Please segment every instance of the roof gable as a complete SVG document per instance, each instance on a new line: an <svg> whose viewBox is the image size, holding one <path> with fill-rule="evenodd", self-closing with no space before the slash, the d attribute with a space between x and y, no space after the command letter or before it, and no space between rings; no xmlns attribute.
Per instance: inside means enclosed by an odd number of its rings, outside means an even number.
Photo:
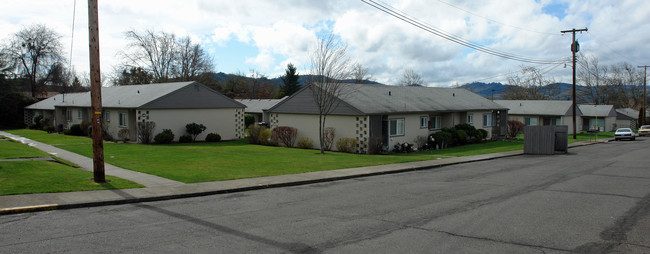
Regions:
<svg viewBox="0 0 650 254"><path fill-rule="evenodd" d="M580 111L582 112L583 116L592 117L614 117L616 116L616 112L613 105L579 105Z"/></svg>
<svg viewBox="0 0 650 254"><path fill-rule="evenodd" d="M155 109L167 109L172 108L176 109L191 108L244 108L245 105L223 95L197 82L193 82L162 96L140 106L140 108Z"/></svg>
<svg viewBox="0 0 650 254"><path fill-rule="evenodd" d="M313 97L313 92L309 85L304 87L289 97L277 104L269 110L269 112L280 113L312 114L319 114L318 107ZM339 104L328 114L335 115L363 115L363 112L337 98L335 103Z"/></svg>

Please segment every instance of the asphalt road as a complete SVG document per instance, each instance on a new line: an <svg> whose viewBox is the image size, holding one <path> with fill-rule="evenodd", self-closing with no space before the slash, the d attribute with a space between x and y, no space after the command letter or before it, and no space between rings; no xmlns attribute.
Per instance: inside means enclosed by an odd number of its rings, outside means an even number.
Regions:
<svg viewBox="0 0 650 254"><path fill-rule="evenodd" d="M635 141L613 142L570 149L568 154L549 156L526 155L405 173L378 176L299 186L167 201L0 216L0 253L90 252L109 253L123 252L174 253L484 253L560 253L567 252L590 253L650 253L650 138L640 138Z"/></svg>

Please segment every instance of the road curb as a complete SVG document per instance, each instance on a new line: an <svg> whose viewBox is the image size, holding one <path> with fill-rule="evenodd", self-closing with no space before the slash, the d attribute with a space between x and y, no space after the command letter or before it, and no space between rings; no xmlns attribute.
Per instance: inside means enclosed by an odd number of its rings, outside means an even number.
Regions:
<svg viewBox="0 0 650 254"><path fill-rule="evenodd" d="M405 172L436 169L442 167L475 162L492 160L502 158L524 155L523 150L519 153L515 153L460 161L456 161L434 165L410 166L404 166L395 169L355 174L328 177L313 179L301 180L267 184L261 184L227 189L190 192L176 194L142 197L126 197L117 199L109 200L63 204L52 204L7 208L0 209L0 215L5 215L23 213L57 210L61 210L90 207L127 204L169 200L204 196L234 193L272 188L288 187L327 182L381 175L404 173ZM571 146L569 148L609 142L582 143Z"/></svg>

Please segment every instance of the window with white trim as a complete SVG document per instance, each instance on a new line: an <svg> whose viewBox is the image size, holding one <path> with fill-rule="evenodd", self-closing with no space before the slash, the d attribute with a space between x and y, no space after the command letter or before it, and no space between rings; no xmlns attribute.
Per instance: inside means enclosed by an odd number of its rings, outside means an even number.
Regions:
<svg viewBox="0 0 650 254"><path fill-rule="evenodd" d="M119 127L127 127L127 113L121 112L119 112L118 115L118 123Z"/></svg>
<svg viewBox="0 0 650 254"><path fill-rule="evenodd" d="M473 122L473 113L472 115L471 113L467 115L467 122L468 124L472 124Z"/></svg>
<svg viewBox="0 0 650 254"><path fill-rule="evenodd" d="M429 128L432 129L440 129L441 127L441 116L431 116L429 125L430 124Z"/></svg>
<svg viewBox="0 0 650 254"><path fill-rule="evenodd" d="M82 119L82 109L78 109L77 112L77 117L78 119Z"/></svg>
<svg viewBox="0 0 650 254"><path fill-rule="evenodd" d="M405 120L403 119L390 119L389 122L389 135L392 136L401 136L405 135Z"/></svg>
<svg viewBox="0 0 650 254"><path fill-rule="evenodd" d="M104 111L104 121L106 122L110 122L110 111Z"/></svg>
<svg viewBox="0 0 650 254"><path fill-rule="evenodd" d="M71 122L72 120L72 111L68 109L67 111L66 109L66 121Z"/></svg>
<svg viewBox="0 0 650 254"><path fill-rule="evenodd" d="M420 119L420 128L428 128L428 116L421 116Z"/></svg>
<svg viewBox="0 0 650 254"><path fill-rule="evenodd" d="M483 126L493 126L492 114L483 114Z"/></svg>

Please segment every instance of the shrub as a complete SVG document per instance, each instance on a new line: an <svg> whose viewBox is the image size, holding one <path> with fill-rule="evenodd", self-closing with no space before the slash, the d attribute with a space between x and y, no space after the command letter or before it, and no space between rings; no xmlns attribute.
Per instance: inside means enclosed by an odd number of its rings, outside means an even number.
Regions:
<svg viewBox="0 0 650 254"><path fill-rule="evenodd" d="M439 146L439 148L443 148L449 146L449 143L453 138L451 133L444 131L440 131L430 135L429 138L432 147Z"/></svg>
<svg viewBox="0 0 650 254"><path fill-rule="evenodd" d="M42 129L48 133L52 133L55 132L55 128L52 126L46 126L48 127L45 127Z"/></svg>
<svg viewBox="0 0 650 254"><path fill-rule="evenodd" d="M313 148L313 141L311 138L307 137L303 137L299 139L297 143L298 147L304 149L309 149Z"/></svg>
<svg viewBox="0 0 650 254"><path fill-rule="evenodd" d="M268 128L263 128L261 132L259 134L258 139L261 145L273 145L274 143L272 139L271 140L272 134L271 130L267 129Z"/></svg>
<svg viewBox="0 0 650 254"><path fill-rule="evenodd" d="M61 132L65 135L72 135L72 131L70 129L66 129Z"/></svg>
<svg viewBox="0 0 650 254"><path fill-rule="evenodd" d="M340 138L336 143L337 150L341 152L354 153L356 152L356 148L358 141L354 138Z"/></svg>
<svg viewBox="0 0 650 254"><path fill-rule="evenodd" d="M458 143L459 138L458 137L458 131L454 128L443 128L442 127L441 132L444 132L449 133L450 137L450 138L444 140L445 142L445 146L452 146L457 143Z"/></svg>
<svg viewBox="0 0 650 254"><path fill-rule="evenodd" d="M521 122L516 120L508 120L507 123L507 135L509 138L513 138L517 136L523 129L525 125Z"/></svg>
<svg viewBox="0 0 650 254"><path fill-rule="evenodd" d="M428 141L426 136L423 136L419 135L412 141L416 144L417 148L423 150L423 147L424 149L428 142Z"/></svg>
<svg viewBox="0 0 650 254"><path fill-rule="evenodd" d="M368 153L371 154L384 154L388 152L388 148L386 147L385 146L383 142L383 138L379 137L371 137L369 140L368 149Z"/></svg>
<svg viewBox="0 0 650 254"><path fill-rule="evenodd" d="M174 135L171 129L163 129L163 131L155 136L154 139L155 143L160 144L169 144L173 141L175 136Z"/></svg>
<svg viewBox="0 0 650 254"><path fill-rule="evenodd" d="M150 144L153 136L153 132L155 128L155 122L148 121L146 122L138 122L137 126L138 130L138 138L142 144Z"/></svg>
<svg viewBox="0 0 650 254"><path fill-rule="evenodd" d="M208 142L217 142L221 141L221 136L219 134L215 133L209 133L206 137L205 141Z"/></svg>
<svg viewBox="0 0 650 254"><path fill-rule="evenodd" d="M464 130L467 135L467 139L466 137L465 142L471 141L472 142L477 141L475 137L478 135L478 130L473 126L467 123L463 123L455 126L455 129L458 130Z"/></svg>
<svg viewBox="0 0 650 254"><path fill-rule="evenodd" d="M332 145L334 141L336 132L336 129L332 127L328 127L324 129L323 138L323 144L324 150L328 150L327 151L331 150Z"/></svg>
<svg viewBox="0 0 650 254"><path fill-rule="evenodd" d="M255 123L255 119L253 115L249 114L245 114L244 116L244 120L245 126L250 126L250 125Z"/></svg>
<svg viewBox="0 0 650 254"><path fill-rule="evenodd" d="M75 125L71 125L69 131L70 129L70 135L79 136L84 136L84 133L81 127L81 125L77 124L73 124Z"/></svg>
<svg viewBox="0 0 650 254"><path fill-rule="evenodd" d="M486 138L488 134L488 131L487 131L483 129L479 129L478 128L476 137L478 140L482 140Z"/></svg>
<svg viewBox="0 0 650 254"><path fill-rule="evenodd" d="M179 143L190 143L194 140L192 136L188 134L186 134L179 137Z"/></svg>
<svg viewBox="0 0 650 254"><path fill-rule="evenodd" d="M191 135L193 141L195 141L198 135L204 131L205 131L207 127L202 124L192 123L186 125L186 132Z"/></svg>
<svg viewBox="0 0 650 254"><path fill-rule="evenodd" d="M266 127L257 125L255 124L253 124L248 127L249 134L248 139L249 139L249 143L254 144L260 144L260 140L259 137L262 130L266 129Z"/></svg>
<svg viewBox="0 0 650 254"><path fill-rule="evenodd" d="M293 147L297 136L298 131L297 129L293 127L284 126L280 126L273 129L273 136L287 147Z"/></svg>
<svg viewBox="0 0 650 254"><path fill-rule="evenodd" d="M457 136L458 140L457 140L459 144L463 144L467 143L468 135L466 131L464 130L457 130Z"/></svg>
<svg viewBox="0 0 650 254"><path fill-rule="evenodd" d="M129 138L130 134L129 129L123 128L118 131L118 138L124 142L129 141Z"/></svg>
<svg viewBox="0 0 650 254"><path fill-rule="evenodd" d="M35 124L29 124L28 127L28 129L37 129L38 126Z"/></svg>
<svg viewBox="0 0 650 254"><path fill-rule="evenodd" d="M80 126L82 133L83 136L91 136L92 132L91 131L91 122L86 121L82 121L80 125Z"/></svg>

